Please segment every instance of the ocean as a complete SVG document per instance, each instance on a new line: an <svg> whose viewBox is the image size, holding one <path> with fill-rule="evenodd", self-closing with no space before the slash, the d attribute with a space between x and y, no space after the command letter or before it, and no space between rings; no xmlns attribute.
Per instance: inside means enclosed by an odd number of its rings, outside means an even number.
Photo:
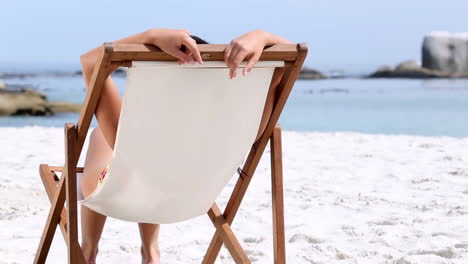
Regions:
<svg viewBox="0 0 468 264"><path fill-rule="evenodd" d="M357 132L375 134L389 134L396 135L400 134L434 136L468 137L468 79L435 79L421 80L399 79L370 79L353 77L321 80L298 80L295 86L280 120L283 129L297 131L341 132ZM49 100L56 100L82 103L85 96L85 87L81 76L69 74L58 75L54 74L38 74L30 77L6 79L7 84L26 85L46 94ZM73 113L42 117L0 117L0 127L11 126L17 127L30 126L41 126L62 127L65 122L77 122L79 114ZM125 77L114 77L121 93L125 85Z"/></svg>

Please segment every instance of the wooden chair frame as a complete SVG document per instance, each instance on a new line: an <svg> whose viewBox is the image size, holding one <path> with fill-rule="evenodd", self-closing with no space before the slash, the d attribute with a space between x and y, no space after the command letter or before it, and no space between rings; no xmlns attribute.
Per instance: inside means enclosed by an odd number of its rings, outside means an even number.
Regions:
<svg viewBox="0 0 468 264"><path fill-rule="evenodd" d="M45 263L57 226L59 225L68 248L68 263L75 264L86 264L78 239L77 184L76 172L82 172L84 168L78 168L77 164L105 81L111 73L111 68L117 66L131 67L132 61L176 61L177 59L154 46L137 44L116 44L106 43L102 46L99 60L93 72L91 83L77 124L69 123L65 124L65 166L61 167L41 164L39 168L40 175L50 201L51 206L35 258L34 263ZM266 61L285 61L284 74L277 88L277 92L271 116L263 133L251 149L224 212L214 203L207 213L214 225L216 230L203 260L205 264L214 263L223 244L225 244L236 263L251 263L231 229L231 225L238 210L263 153L269 140L271 149L271 166L274 254L275 263L286 263L285 247L283 195L281 129L277 124L278 120L305 59L307 54L307 44L278 44L265 49L260 59ZM223 61L225 45L206 44L198 46L202 57L206 61ZM62 173L60 178L56 175L56 171Z"/></svg>

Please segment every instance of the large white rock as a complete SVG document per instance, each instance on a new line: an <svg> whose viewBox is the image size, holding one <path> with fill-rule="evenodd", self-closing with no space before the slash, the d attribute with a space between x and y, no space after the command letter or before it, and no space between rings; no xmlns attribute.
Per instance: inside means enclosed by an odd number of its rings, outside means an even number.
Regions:
<svg viewBox="0 0 468 264"><path fill-rule="evenodd" d="M7 87L6 83L2 80L0 80L0 89L6 89Z"/></svg>
<svg viewBox="0 0 468 264"><path fill-rule="evenodd" d="M459 75L468 75L468 33L431 32L424 37L422 52L422 66L429 69L436 70Z"/></svg>

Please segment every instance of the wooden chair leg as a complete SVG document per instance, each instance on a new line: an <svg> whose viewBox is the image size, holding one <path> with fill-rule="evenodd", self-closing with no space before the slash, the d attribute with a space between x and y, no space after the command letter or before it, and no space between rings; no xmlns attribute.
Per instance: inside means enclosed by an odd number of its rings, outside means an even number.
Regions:
<svg viewBox="0 0 468 264"><path fill-rule="evenodd" d="M276 126L270 140L271 166L272 195L273 226L274 254L274 264L283 264L286 262L285 247L284 212L283 187L282 153L281 130L280 126Z"/></svg>
<svg viewBox="0 0 468 264"><path fill-rule="evenodd" d="M68 223L67 228L68 252L68 264L86 264L86 262L78 240L78 223L77 200L77 193L76 168L78 159L76 156L76 150L77 132L74 124L66 124L65 129L65 139L66 157L64 171L64 175L66 178L66 192L67 214Z"/></svg>
<svg viewBox="0 0 468 264"><path fill-rule="evenodd" d="M50 168L47 164L42 164L39 171L48 196L52 204L48 219L46 223L39 247L35 257L34 263L45 263L49 249L53 239L57 225L60 225L68 250L68 263L73 264L87 264L78 241L78 221L77 198L76 165L77 161L76 152L76 144L77 134L74 124L67 124L65 127L65 165L63 168L57 167ZM51 169L58 170L62 170L62 177L60 178L58 186L55 185L54 174ZM64 208L65 201L67 208Z"/></svg>
<svg viewBox="0 0 468 264"><path fill-rule="evenodd" d="M216 231L211 241L207 251L202 262L202 264L211 264L215 263L216 259L221 248L223 244L223 241L221 237L220 232Z"/></svg>
<svg viewBox="0 0 468 264"><path fill-rule="evenodd" d="M208 215L215 226L221 237L221 246L223 242L224 243L236 263L251 263L246 253L243 249L241 245L234 234L229 224L215 202L209 211Z"/></svg>
<svg viewBox="0 0 468 264"><path fill-rule="evenodd" d="M285 245L284 222L283 186L282 175L281 127L277 125L270 137L272 170L272 181L273 187L272 191L273 199L273 219L274 245L275 263L285 263ZM229 225L232 224L233 219L249 185L252 175L244 179L239 178L234 189L229 202L225 210L223 215ZM223 243L223 236L221 230L217 229L211 241L202 263L205 264L212 264L215 262ZM264 149L263 146L258 146L254 153L250 153L243 170L252 172L248 174L253 174L258 164L259 158Z"/></svg>
<svg viewBox="0 0 468 264"><path fill-rule="evenodd" d="M51 168L46 164L41 164L39 170L40 176L43 182L44 187L46 191L48 197L51 203L53 203L54 198L59 190L57 186L55 179L54 181L55 174ZM64 239L67 240L67 212L66 208L63 208L61 213L60 216L60 220L59 225Z"/></svg>
<svg viewBox="0 0 468 264"><path fill-rule="evenodd" d="M38 249L35 256L34 263L45 263L56 229L58 224L60 220L60 215L62 211L64 205L66 193L65 190L65 179L66 178L62 177L59 182L58 190L52 202L51 208L42 234Z"/></svg>
<svg viewBox="0 0 468 264"><path fill-rule="evenodd" d="M224 211L223 215L229 225L231 225L239 208L248 187L253 174L259 162L266 145L259 145L251 150L242 170L242 171L247 172L246 175L248 176L239 177L237 181L228 203ZM220 230L216 230L216 231L208 248L202 263L205 264L212 264L215 262L221 248L223 244L222 235Z"/></svg>

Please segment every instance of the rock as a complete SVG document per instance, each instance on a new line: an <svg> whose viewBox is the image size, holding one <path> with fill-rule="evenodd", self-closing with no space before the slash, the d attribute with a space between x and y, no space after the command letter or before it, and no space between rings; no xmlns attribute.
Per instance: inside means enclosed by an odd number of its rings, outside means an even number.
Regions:
<svg viewBox="0 0 468 264"><path fill-rule="evenodd" d="M393 69L389 66L385 65L378 68L377 71L367 77L372 78L384 78L391 77L392 73L393 75Z"/></svg>
<svg viewBox="0 0 468 264"><path fill-rule="evenodd" d="M380 66L377 70L377 72L382 72L393 71L393 68L387 65L382 65L384 66Z"/></svg>
<svg viewBox="0 0 468 264"><path fill-rule="evenodd" d="M31 115L35 116L52 115L53 113L52 109L49 106L46 97L42 94L38 92L30 90L25 89L20 91L0 90L0 115Z"/></svg>
<svg viewBox="0 0 468 264"><path fill-rule="evenodd" d="M122 76L126 76L128 69L127 67L118 67L113 73L112 71L112 75L122 77ZM81 76L83 74L81 70L76 70L78 71L73 72L73 75L77 76Z"/></svg>
<svg viewBox="0 0 468 264"><path fill-rule="evenodd" d="M416 61L408 60L410 61L406 61L402 62L396 66L395 71L404 71L413 70L417 70L421 68L420 64Z"/></svg>
<svg viewBox="0 0 468 264"><path fill-rule="evenodd" d="M73 103L61 102L49 102L44 94L30 89L22 88L16 88L15 90L9 89L0 89L0 116L5 115L24 115L41 116L52 115L59 112L79 112L81 108L81 105Z"/></svg>
<svg viewBox="0 0 468 264"><path fill-rule="evenodd" d="M468 77L468 33L431 32L424 37L422 49L422 66L425 68L452 74L459 77L461 76Z"/></svg>
<svg viewBox="0 0 468 264"><path fill-rule="evenodd" d="M316 70L304 67L305 68L302 68L299 74L298 79L322 79L326 78L326 76L320 72Z"/></svg>
<svg viewBox="0 0 468 264"><path fill-rule="evenodd" d="M3 79L23 79L28 78L35 77L38 75L34 73L18 73L12 72L14 73L0 73L0 78Z"/></svg>
<svg viewBox="0 0 468 264"><path fill-rule="evenodd" d="M49 104L50 107L54 113L67 112L80 112L82 107L82 105L81 104L65 102L61 101L53 101L49 102Z"/></svg>
<svg viewBox="0 0 468 264"><path fill-rule="evenodd" d="M6 83L2 80L0 80L0 89L6 89L7 87Z"/></svg>
<svg viewBox="0 0 468 264"><path fill-rule="evenodd" d="M382 66L375 72L368 76L370 78L418 78L422 79L427 78L446 78L459 77L452 74L439 71L435 70L427 69L422 67L415 61L406 61L401 63L394 69L388 66Z"/></svg>

